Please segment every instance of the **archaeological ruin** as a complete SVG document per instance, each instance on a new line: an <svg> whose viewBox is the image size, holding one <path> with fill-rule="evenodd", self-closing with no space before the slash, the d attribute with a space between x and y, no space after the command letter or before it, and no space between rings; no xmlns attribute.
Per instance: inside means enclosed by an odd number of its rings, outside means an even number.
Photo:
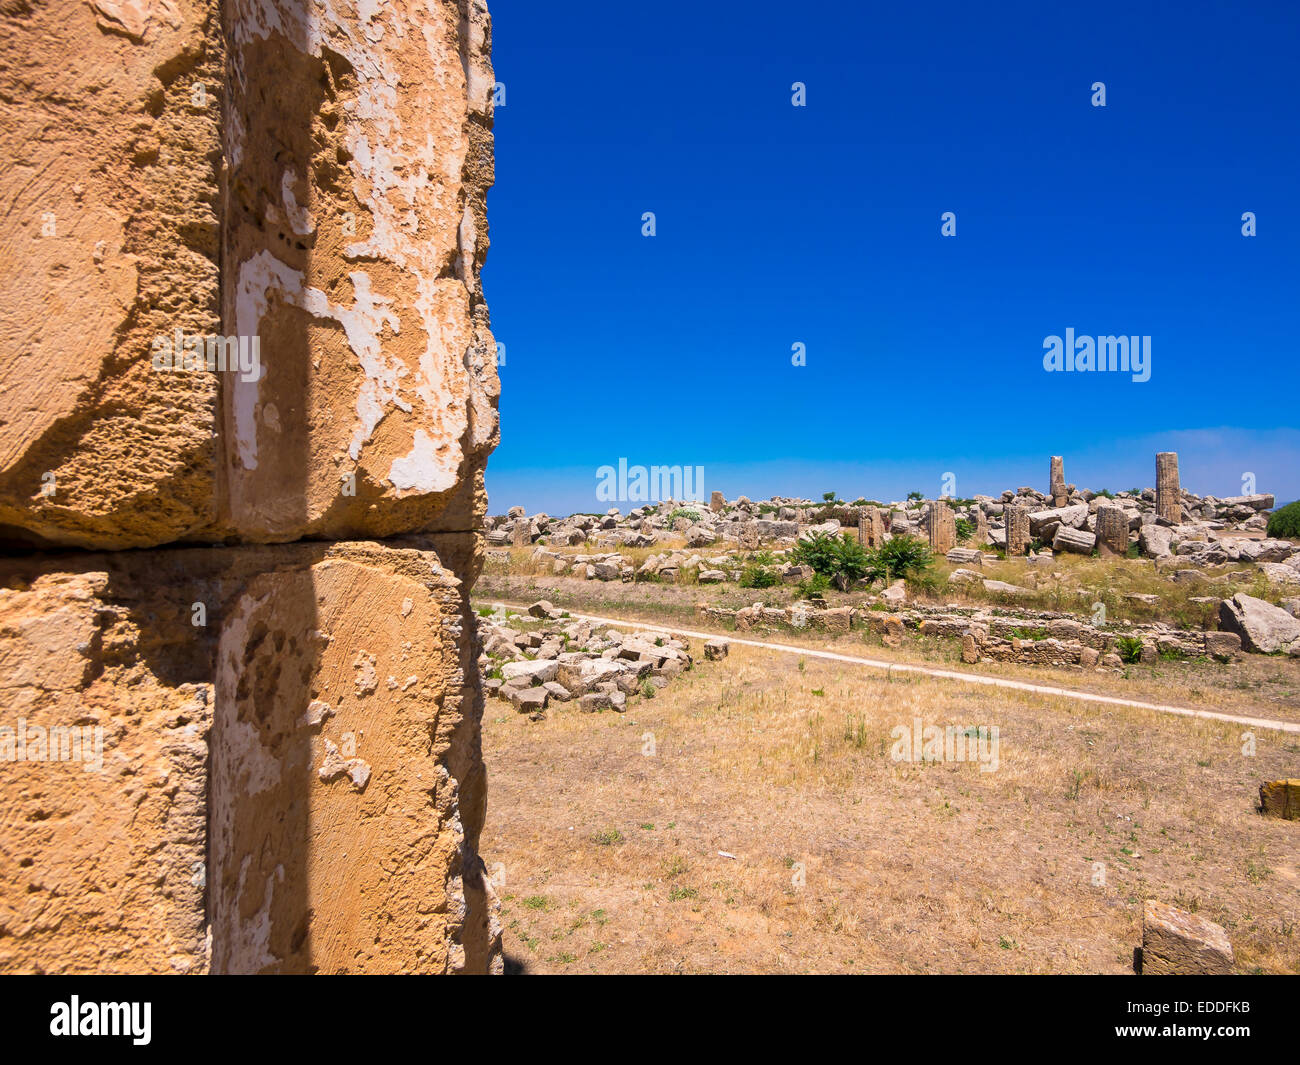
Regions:
<svg viewBox="0 0 1300 1065"><path fill-rule="evenodd" d="M490 972L501 968L496 906L477 850L487 795L479 735L482 695L468 594L482 562L483 467L498 438L495 348L479 278L488 246L486 195L493 181L491 28L483 0L394 0L381 6L218 0L97 0L7 7L0 14L7 197L0 367L3 709L0 775L0 973Z"/></svg>

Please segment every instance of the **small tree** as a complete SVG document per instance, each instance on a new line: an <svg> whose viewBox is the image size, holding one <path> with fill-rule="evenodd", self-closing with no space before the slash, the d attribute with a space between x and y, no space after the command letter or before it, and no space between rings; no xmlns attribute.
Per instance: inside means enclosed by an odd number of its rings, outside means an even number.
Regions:
<svg viewBox="0 0 1300 1065"><path fill-rule="evenodd" d="M1300 500L1289 504L1275 511L1270 517L1267 527L1267 535L1271 537L1284 538L1300 538Z"/></svg>

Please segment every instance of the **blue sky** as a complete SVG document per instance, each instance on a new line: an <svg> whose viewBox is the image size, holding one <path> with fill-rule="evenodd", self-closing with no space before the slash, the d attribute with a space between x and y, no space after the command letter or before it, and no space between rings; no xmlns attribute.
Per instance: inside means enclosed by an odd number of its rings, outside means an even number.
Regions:
<svg viewBox="0 0 1300 1065"><path fill-rule="evenodd" d="M886 498L939 493L942 475L953 472L960 497L1030 484L1046 491L1049 455L1064 454L1067 481L1110 490L1153 485L1156 450L1179 450L1184 486L1199 493L1240 494L1245 474L1284 503L1300 495L1297 310L1300 305L1300 3L839 3L707 2L686 5L492 0L495 72L507 98L496 114L496 185L488 199L491 244L483 279L497 341L503 342L501 444L487 465L491 512L596 510L597 468L608 463L703 466L705 492ZM1150 335L1151 380L1115 373L1046 373L1043 340L1070 328L1080 335ZM956 213L956 237L941 236L941 215ZM791 106L793 82L805 83L807 107ZM1243 237L1241 215L1255 212L1258 235ZM1095 81L1106 83L1106 107L1091 105ZM641 235L645 211L655 212L657 235ZM806 345L806 366L791 365L793 344Z"/></svg>

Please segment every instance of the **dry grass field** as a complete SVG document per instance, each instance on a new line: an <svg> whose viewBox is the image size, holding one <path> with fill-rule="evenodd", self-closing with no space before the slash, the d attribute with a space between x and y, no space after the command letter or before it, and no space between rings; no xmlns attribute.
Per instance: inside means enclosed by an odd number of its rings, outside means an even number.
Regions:
<svg viewBox="0 0 1300 1065"><path fill-rule="evenodd" d="M1254 811L1261 779L1300 775L1300 736L1256 729L1254 755L1246 755L1241 726L882 673L735 645L726 661L698 663L651 699L633 699L626 713L578 713L575 704L556 704L536 723L489 698L483 724L484 755L489 769L489 812L480 852L499 877L509 968L524 972L870 972L1127 973L1139 942L1142 899L1153 896L1205 915L1227 928L1241 972L1300 973L1300 824L1264 818ZM894 728L918 722L997 739L997 769L982 770L978 761L906 762L893 760ZM1300 680L1295 664L1268 660L1285 678L1293 705ZM1155 677L1162 702L1188 694ZM1039 670L1042 683L1071 684L1061 670Z"/></svg>

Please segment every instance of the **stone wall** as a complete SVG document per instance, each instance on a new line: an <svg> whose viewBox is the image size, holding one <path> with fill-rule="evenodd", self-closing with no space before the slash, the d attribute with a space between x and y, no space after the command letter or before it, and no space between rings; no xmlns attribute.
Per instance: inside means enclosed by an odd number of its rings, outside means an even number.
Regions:
<svg viewBox="0 0 1300 1065"><path fill-rule="evenodd" d="M831 608L812 602L798 602L788 607L769 607L759 602L737 610L698 604L695 611L701 623L733 627L736 632L757 633L787 629L807 629L841 634L859 630L880 635L886 644L895 644L907 631L923 637L963 640L965 660L973 664L985 659L1040 665L1121 668L1120 650L1123 637L1140 642L1142 661L1152 662L1161 655L1228 661L1242 653L1242 639L1233 632L1178 630L1162 624L1138 625L1099 629L1067 616L1036 612L1006 617L977 609L960 612L935 608L888 610L846 606Z"/></svg>
<svg viewBox="0 0 1300 1065"><path fill-rule="evenodd" d="M394 0L381 6L306 0L95 0L0 7L1 138L7 156L0 323L0 791L0 972L499 972L500 934L478 847L487 798L479 738L482 697L468 592L482 564L483 466L497 439L495 349L479 279L487 244L486 193L492 182L490 23L480 0Z"/></svg>

